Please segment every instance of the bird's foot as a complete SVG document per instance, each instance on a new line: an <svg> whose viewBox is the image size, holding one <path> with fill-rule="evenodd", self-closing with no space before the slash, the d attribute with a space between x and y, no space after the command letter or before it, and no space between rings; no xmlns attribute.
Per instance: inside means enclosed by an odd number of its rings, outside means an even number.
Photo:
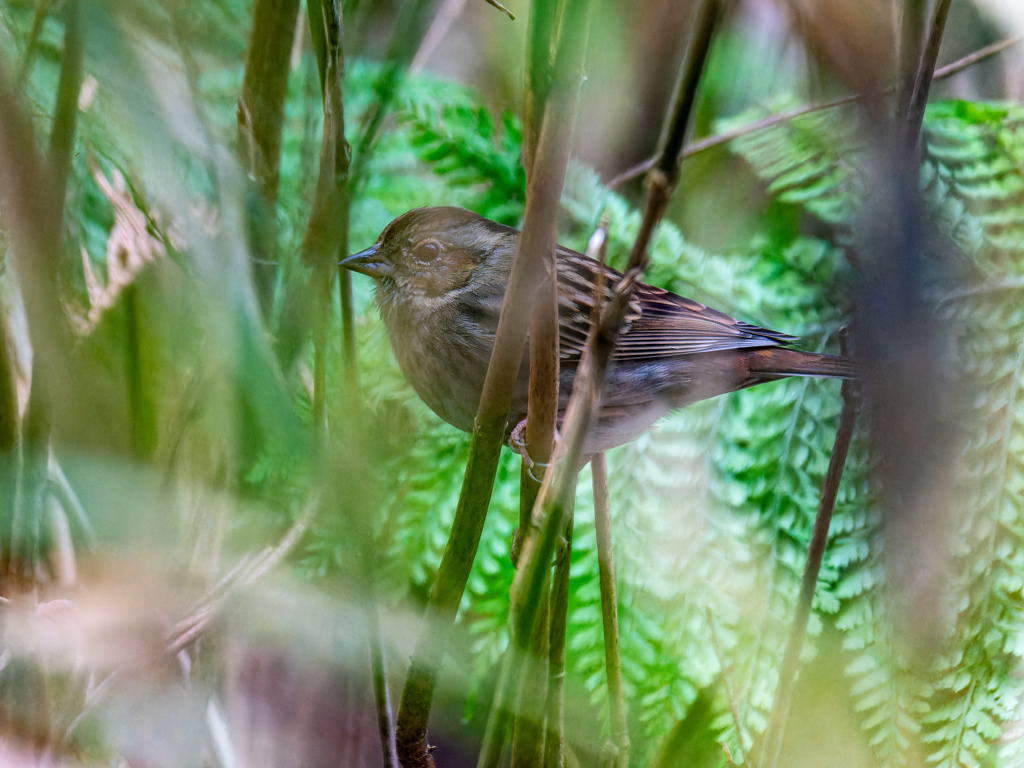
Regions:
<svg viewBox="0 0 1024 768"><path fill-rule="evenodd" d="M521 456L529 474L536 482L542 483L545 472L551 463L535 461L530 454L526 438L526 431L527 419L523 419L514 427L509 436L507 444L510 448ZM554 443L556 446L560 439L560 435L556 427L554 435Z"/></svg>
<svg viewBox="0 0 1024 768"><path fill-rule="evenodd" d="M525 436L527 421L528 420L524 419L517 423L511 432L508 438L507 444L513 451L521 455L522 459L529 467L533 467L533 461L529 454Z"/></svg>

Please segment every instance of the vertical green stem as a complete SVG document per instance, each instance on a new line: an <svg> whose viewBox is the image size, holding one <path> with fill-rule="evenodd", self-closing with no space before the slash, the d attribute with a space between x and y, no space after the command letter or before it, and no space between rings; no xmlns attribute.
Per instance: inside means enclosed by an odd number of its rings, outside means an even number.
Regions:
<svg viewBox="0 0 1024 768"><path fill-rule="evenodd" d="M593 456L591 461L595 512L595 525L598 559L607 682L608 687L610 724L616 768L628 768L630 743L623 690L619 643L617 600L612 544L607 462L606 455L602 452Z"/></svg>
<svg viewBox="0 0 1024 768"><path fill-rule="evenodd" d="M276 207L278 194L285 94L288 80L290 55L299 11L299 0L256 0L242 89L237 112L239 150L243 167L257 185L259 201L249 237L253 258L253 275L264 318L269 319L272 315L277 271L276 236Z"/></svg>
<svg viewBox="0 0 1024 768"><path fill-rule="evenodd" d="M511 768L543 768L546 728L545 719L548 690L549 655L550 591L546 589L540 600L540 611L524 657L523 672L519 680L519 693L516 705L516 714L513 731Z"/></svg>
<svg viewBox="0 0 1024 768"><path fill-rule="evenodd" d="M122 295L122 300L125 312L127 385L132 452L138 459L150 456L154 448L155 433L150 404L143 379L142 345L137 288L134 283L126 287Z"/></svg>
<svg viewBox="0 0 1024 768"><path fill-rule="evenodd" d="M546 706L545 768L564 768L564 686L567 618L573 531L573 519L570 515L565 532L565 545L557 555L551 595L548 685L548 694Z"/></svg>

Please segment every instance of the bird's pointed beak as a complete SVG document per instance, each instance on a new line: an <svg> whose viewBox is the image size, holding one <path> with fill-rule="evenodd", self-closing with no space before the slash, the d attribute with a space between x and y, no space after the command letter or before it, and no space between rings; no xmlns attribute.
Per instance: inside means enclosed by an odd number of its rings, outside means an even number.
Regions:
<svg viewBox="0 0 1024 768"><path fill-rule="evenodd" d="M387 277L393 274L393 267L379 254L379 243L365 250L350 256L341 261L338 265L375 278Z"/></svg>

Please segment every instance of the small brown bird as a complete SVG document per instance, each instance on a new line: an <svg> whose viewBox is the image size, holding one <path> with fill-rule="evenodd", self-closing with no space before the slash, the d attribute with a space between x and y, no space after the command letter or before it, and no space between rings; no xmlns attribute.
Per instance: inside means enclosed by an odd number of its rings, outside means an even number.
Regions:
<svg viewBox="0 0 1024 768"><path fill-rule="evenodd" d="M375 278L377 302L399 364L418 394L439 417L469 433L478 407L519 232L461 208L433 207L413 210L391 221L374 246L343 260L340 265ZM855 365L846 358L787 349L797 338L743 322L697 302L640 282L635 288L628 316L611 362L603 391L599 422L585 445L585 454L604 450L636 439L670 411L710 397L791 376L856 378ZM622 274L574 251L558 246L557 263L560 346L560 412L564 412L588 335L598 273L604 270L604 292L607 297ZM529 358L526 354L514 394L510 429L527 416Z"/></svg>

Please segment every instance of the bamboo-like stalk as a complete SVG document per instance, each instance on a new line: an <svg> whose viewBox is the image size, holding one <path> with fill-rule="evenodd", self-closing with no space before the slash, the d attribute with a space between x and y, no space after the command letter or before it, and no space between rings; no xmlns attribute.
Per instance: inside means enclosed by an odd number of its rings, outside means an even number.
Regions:
<svg viewBox="0 0 1024 768"><path fill-rule="evenodd" d="M549 685L550 602L551 596L548 580L544 583L545 590L540 599L540 612L534 625L523 667L523 674L519 677L515 719L513 727L511 761L512 768L543 768L545 750L546 724L545 719Z"/></svg>
<svg viewBox="0 0 1024 768"><path fill-rule="evenodd" d="M540 482L553 452L559 396L559 326L557 276L555 258L556 241L553 237L541 260L542 269L530 319L530 378L525 440L528 457L524 455L521 475L519 541L527 533ZM512 768L541 768L544 759L545 715L548 686L549 614L545 609L533 632L526 672L522 679L513 733ZM540 132L551 79L560 75L558 67L550 58L555 29L555 3L535 2L531 6L525 110L523 161L529 179L533 172L533 155ZM565 88L563 71L555 98L559 99ZM541 601L547 605L546 595Z"/></svg>
<svg viewBox="0 0 1024 768"><path fill-rule="evenodd" d="M630 743L623 690L621 665L619 651L619 637L616 590L611 527L607 461L605 453L601 452L591 458L596 533L607 683L608 688L611 735L615 753L614 764L617 768L628 768Z"/></svg>
<svg viewBox="0 0 1024 768"><path fill-rule="evenodd" d="M258 223L259 235L249 238L253 253L253 277L264 318L269 319L272 313L277 270L275 246L276 240L276 206L278 193L285 92L288 80L290 55L299 9L299 0L256 0L241 95L238 107L238 142L242 165L251 179L255 181L263 204Z"/></svg>
<svg viewBox="0 0 1024 768"><path fill-rule="evenodd" d="M544 768L563 768L565 760L564 733L564 688L567 615L571 566L573 527L572 511L569 511L564 537L566 542L556 558L550 601L550 627L547 700L545 709L546 721Z"/></svg>
<svg viewBox="0 0 1024 768"><path fill-rule="evenodd" d="M545 709L546 724L544 754L544 768L562 768L565 760L564 727L564 681L568 599L573 529L574 497L571 497L572 507L566 510L565 543L556 560L550 599L550 630L548 660L548 691ZM587 255L604 263L606 256L608 221L604 218L588 244ZM603 286L599 285L594 292L597 297L602 297ZM593 322L599 322L599 314L594 313Z"/></svg>
<svg viewBox="0 0 1024 768"><path fill-rule="evenodd" d="M78 99L83 77L83 48L80 25L80 2L64 2L63 13L65 30L56 105L48 152L48 160L53 172L53 184L62 216L67 186L72 167L74 142L77 123Z"/></svg>
<svg viewBox="0 0 1024 768"><path fill-rule="evenodd" d="M525 76L522 162L528 178L532 174L533 162L551 79L554 73L552 59L556 27L557 3L543 0L531 2L527 43L527 65L525 69Z"/></svg>
<svg viewBox="0 0 1024 768"><path fill-rule="evenodd" d="M540 281L530 322L530 376L528 412L525 433L529 460L525 456L521 482L519 537L524 536L531 523L530 517L545 469L549 464L553 451L559 399L559 350L560 340L554 240L550 249L544 256Z"/></svg>
<svg viewBox="0 0 1024 768"><path fill-rule="evenodd" d="M335 200L333 214L338 260L348 255L349 241L351 147L346 139L343 94L344 68L344 25L340 0L322 0L322 20L326 63L323 77L325 110L330 109L334 151L333 178ZM338 271L342 326L342 346L347 388L353 397L358 385L358 370L356 362L355 324L352 291L352 276L350 271L339 266Z"/></svg>
<svg viewBox="0 0 1024 768"><path fill-rule="evenodd" d="M350 151L344 132L342 25L340 5L332 0L324 0L321 6L321 30L323 34L325 65L323 76L324 122L319 174L312 212L302 246L304 262L313 268L313 286L316 299L316 320L313 330L314 356L313 421L320 438L326 436L326 353L334 273L338 254L347 252L348 228ZM355 363L354 324L351 307L350 282L348 295L342 287L344 329L346 358L349 382L355 382ZM342 270L344 279L348 277L347 270ZM319 35L313 31L312 35L315 41Z"/></svg>
<svg viewBox="0 0 1024 768"><path fill-rule="evenodd" d="M905 113L881 122L874 137L870 204L857 232L865 265L857 294L856 348L863 365L865 415L875 454L871 473L881 489L888 614L896 650L915 674L930 664L945 642L954 610L949 597L949 527L953 510L940 502L962 446L954 425L958 418L958 374L947 358L957 332L938 310L926 285L955 280L955 262L929 218L921 193L919 141L923 117L949 7L947 0L936 2L914 74L914 88ZM907 752L910 763L924 762L922 744L913 737Z"/></svg>
<svg viewBox="0 0 1024 768"><path fill-rule="evenodd" d="M632 270L629 277L620 281L619 290L603 313L600 322L593 324L585 352L574 381L573 391L563 424L565 434L556 463L544 479L533 514L533 523L526 536L512 590L510 605L510 631L512 641L504 659L478 763L478 768L497 768L502 755L513 683L518 679L526 651L526 640L536 620L547 580L547 568L555 549L557 536L567 523L575 492L576 479L581 462L583 442L596 419L600 392L617 338L639 270ZM542 131L541 147L545 139Z"/></svg>
<svg viewBox="0 0 1024 768"><path fill-rule="evenodd" d="M543 256L542 272L530 322L530 377L528 411L525 433L525 442L530 462L525 458L521 475L519 537L520 542L531 522L530 517L545 468L550 461L553 448L559 396L559 326L555 242ZM530 24L527 45L527 79L524 100L524 137L522 160L529 179L532 175L533 159L553 78L558 78L559 99L569 85L568 79L577 72L567 73L562 69L567 62L551 60L557 21L555 3L535 1L531 6Z"/></svg>

